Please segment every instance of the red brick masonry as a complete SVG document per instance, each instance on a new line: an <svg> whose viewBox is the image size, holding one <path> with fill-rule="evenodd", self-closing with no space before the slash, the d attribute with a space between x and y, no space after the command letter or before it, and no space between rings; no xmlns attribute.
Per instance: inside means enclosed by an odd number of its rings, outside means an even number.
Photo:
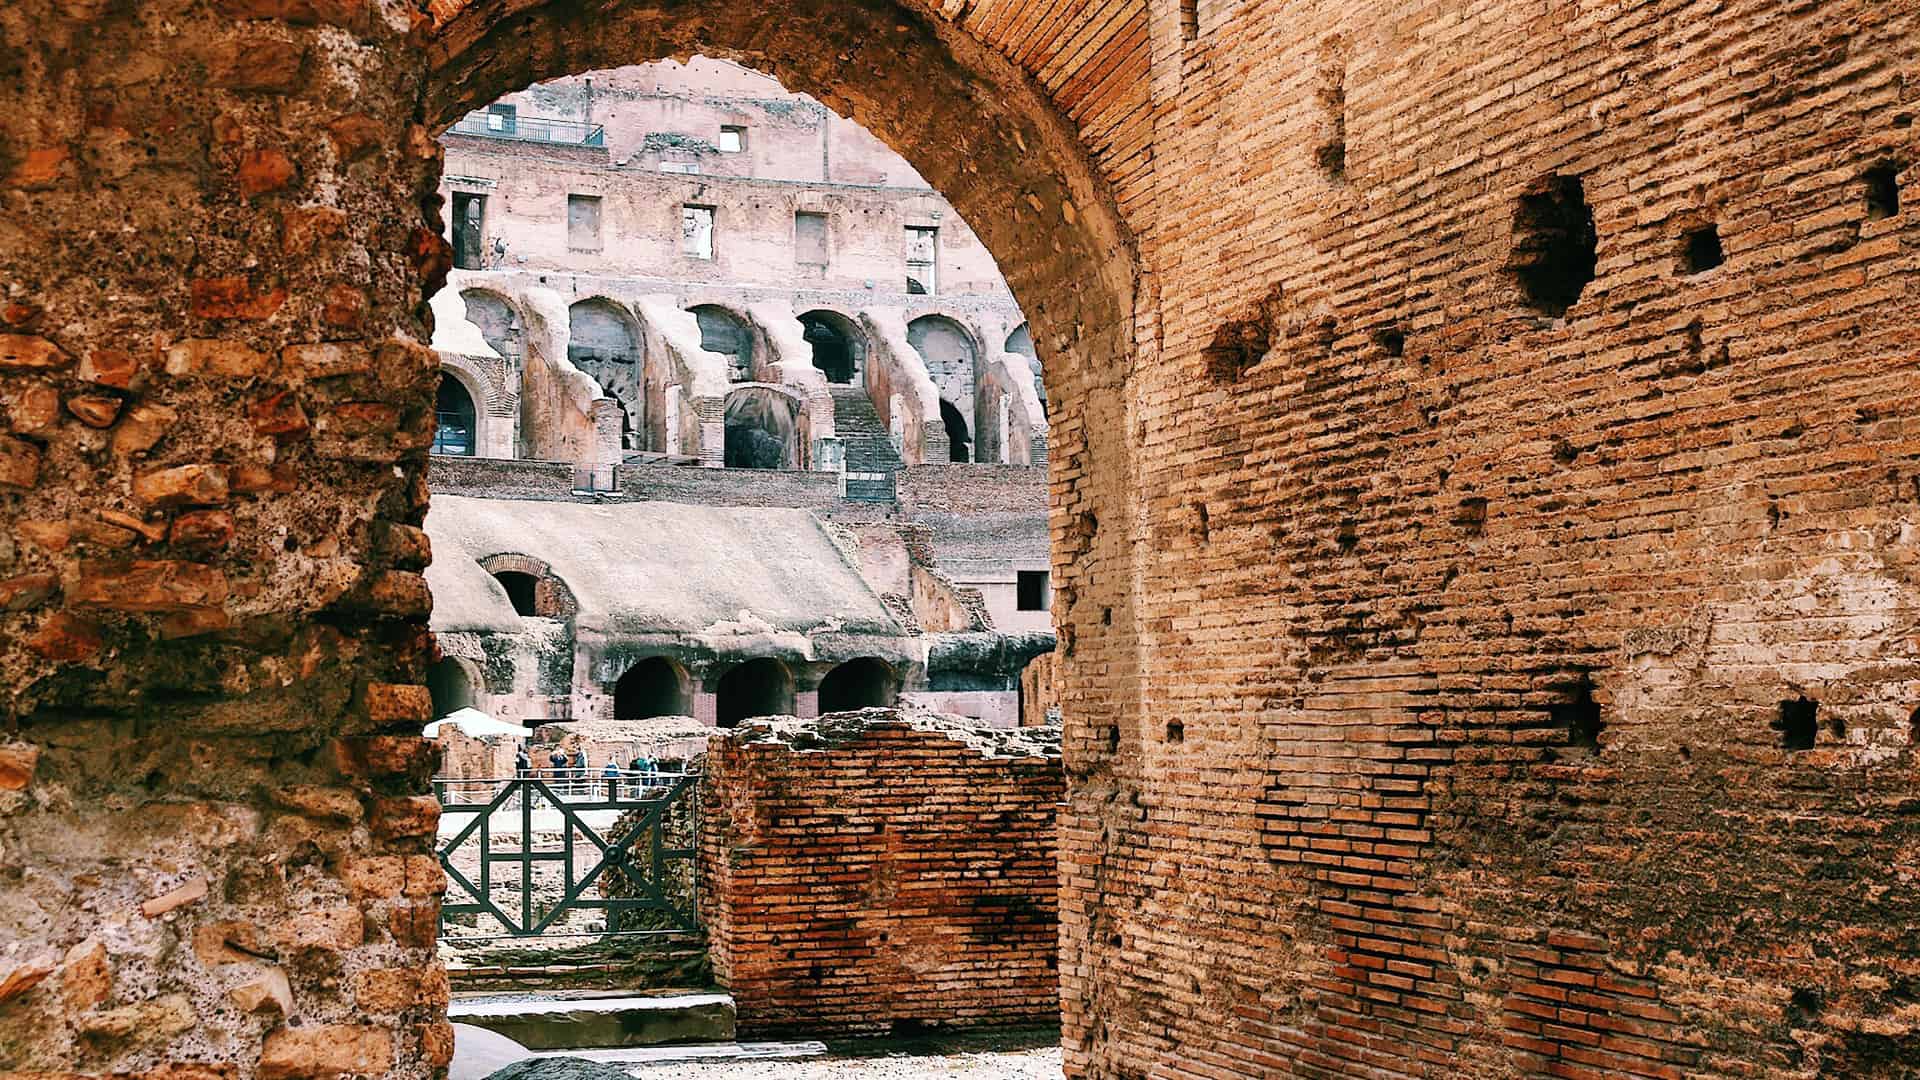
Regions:
<svg viewBox="0 0 1920 1080"><path fill-rule="evenodd" d="M806 1030L817 1033L870 1033L930 1026L979 1027L1058 1022L1056 812L1064 790L1057 738L1033 732L977 732L873 709L854 717L754 726L713 739L708 757L702 841L703 908L716 976L735 995L742 1031Z"/></svg>

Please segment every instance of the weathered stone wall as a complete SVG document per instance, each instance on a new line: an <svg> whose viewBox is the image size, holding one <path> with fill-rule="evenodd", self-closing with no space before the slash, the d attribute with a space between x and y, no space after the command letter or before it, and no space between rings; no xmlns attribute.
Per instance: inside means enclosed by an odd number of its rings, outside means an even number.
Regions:
<svg viewBox="0 0 1920 1080"><path fill-rule="evenodd" d="M0 996L0 1072L161 1077L431 1077L452 1051L434 945L442 878L429 849L438 807L426 790L432 751L416 734L427 712L423 510L437 358L424 344L423 301L445 267L438 225L416 200L433 194L438 148L414 117L421 83L400 4L258 0L127 5L20 0L0 7L0 560Z"/></svg>
<svg viewBox="0 0 1920 1080"><path fill-rule="evenodd" d="M1063 792L1057 745L1028 733L947 728L937 721L871 709L823 721L758 724L712 739L704 765L701 905L716 975L736 999L742 1031L883 1032L927 1026L964 1028L1052 1022L1058 1015L1055 812Z"/></svg>

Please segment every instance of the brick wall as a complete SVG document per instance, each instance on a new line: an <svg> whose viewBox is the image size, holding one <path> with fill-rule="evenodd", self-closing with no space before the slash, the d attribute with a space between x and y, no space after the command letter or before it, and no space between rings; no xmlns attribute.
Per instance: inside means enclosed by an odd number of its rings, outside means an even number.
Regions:
<svg viewBox="0 0 1920 1080"><path fill-rule="evenodd" d="M960 1028L1050 1023L1058 1019L1055 812L1063 791L1057 747L1032 733L968 731L874 710L831 720L749 727L713 739L707 756L702 838L703 908L717 977L734 994L743 1030L873 1033L925 1025Z"/></svg>

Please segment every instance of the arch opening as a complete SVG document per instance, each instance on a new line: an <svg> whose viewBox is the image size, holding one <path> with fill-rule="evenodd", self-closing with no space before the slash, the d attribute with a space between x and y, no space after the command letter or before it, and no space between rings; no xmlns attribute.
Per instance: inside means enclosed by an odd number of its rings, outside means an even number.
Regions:
<svg viewBox="0 0 1920 1080"><path fill-rule="evenodd" d="M631 315L611 300L595 297L573 303L569 308L569 339L567 349L568 361L594 379L621 408L622 449L640 449L635 444L637 433L645 430L646 383L643 346Z"/></svg>
<svg viewBox="0 0 1920 1080"><path fill-rule="evenodd" d="M801 451L804 416L797 400L771 387L749 386L737 390L727 397L724 413L725 427L724 463L727 468L755 469L788 469L802 467Z"/></svg>
<svg viewBox="0 0 1920 1080"><path fill-rule="evenodd" d="M479 701L479 683L474 674L462 660L454 657L447 657L429 667L426 680L429 691L433 718L438 719L464 708L476 708Z"/></svg>
<svg viewBox="0 0 1920 1080"><path fill-rule="evenodd" d="M777 659L762 657L736 665L723 675L716 687L716 723L723 728L736 727L745 720L756 717L793 714L794 680L787 666Z"/></svg>
<svg viewBox="0 0 1920 1080"><path fill-rule="evenodd" d="M538 580L534 575L519 571L504 570L494 572L492 576L505 590L517 614L523 616L531 616L537 613L538 604L537 600Z"/></svg>
<svg viewBox="0 0 1920 1080"><path fill-rule="evenodd" d="M812 365L824 374L830 383L850 384L863 369L866 349L865 337L851 321L836 312L816 310L802 314L799 319L803 327L803 336L812 348Z"/></svg>
<svg viewBox="0 0 1920 1080"><path fill-rule="evenodd" d="M725 308L715 305L699 305L688 309L696 318L700 330L701 349L728 356L729 379L734 382L749 382L754 378L754 355L753 336L751 330L741 318Z"/></svg>
<svg viewBox="0 0 1920 1080"><path fill-rule="evenodd" d="M897 690L895 674L891 666L878 658L862 657L844 662L830 671L820 684L818 691L819 712L823 714L873 707L885 707L894 704Z"/></svg>
<svg viewBox="0 0 1920 1080"><path fill-rule="evenodd" d="M921 357L931 378L941 397L957 404L964 416L972 413L976 395L976 384L979 377L979 352L972 334L954 319L941 315L924 315L908 323L908 341Z"/></svg>
<svg viewBox="0 0 1920 1080"><path fill-rule="evenodd" d="M1014 294L1046 331L1074 343L1074 359L1103 362L1130 352L1137 254L1105 176L1096 168L1075 124L1021 66L917 4L893 0L856 4L785 0L774 9L733 7L714 0L629 0L587 8L552 0L451 0L441 5L428 47L427 124L437 132L516 89L565 76L668 57L697 54L726 59L766 73L843 116L858 117L874 136L905 158L926 184L944 193L999 264ZM885 63L847 64L844 42L886 42ZM955 131L990 133L991 138L955 140ZM1100 328L1074 336L1074 327Z"/></svg>
<svg viewBox="0 0 1920 1080"><path fill-rule="evenodd" d="M435 408L435 433L431 449L433 453L456 456L475 456L477 441L477 414L473 398L465 386L453 375L442 373L436 393Z"/></svg>
<svg viewBox="0 0 1920 1080"><path fill-rule="evenodd" d="M517 312L506 299L486 289L470 288L460 293L468 320L480 330L483 340L504 358L516 358L519 354L520 321Z"/></svg>
<svg viewBox="0 0 1920 1080"><path fill-rule="evenodd" d="M941 416L948 440L949 448L949 461L955 463L965 463L971 460L970 449L971 439L966 422L961 412L954 404L943 397L940 401Z"/></svg>
<svg viewBox="0 0 1920 1080"><path fill-rule="evenodd" d="M614 688L614 716L620 720L648 719L653 717L691 715L689 680L684 669L668 657L656 656L640 660L621 675Z"/></svg>

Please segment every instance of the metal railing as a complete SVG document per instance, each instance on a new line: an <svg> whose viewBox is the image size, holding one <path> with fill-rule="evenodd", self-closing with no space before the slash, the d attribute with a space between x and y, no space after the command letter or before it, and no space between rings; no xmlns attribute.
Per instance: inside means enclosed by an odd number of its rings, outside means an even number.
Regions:
<svg viewBox="0 0 1920 1080"><path fill-rule="evenodd" d="M510 116L478 110L467 115L449 129L449 133L506 140L595 147L605 147L604 126L580 121L529 116Z"/></svg>
<svg viewBox="0 0 1920 1080"><path fill-rule="evenodd" d="M623 771L617 776L580 776L562 768L523 776L473 779L436 778L433 784L442 804L442 828L437 854L450 884L442 909L444 931L464 938L454 920L484 918L500 929L481 938L551 935L684 933L698 930L697 891L698 773ZM596 912L603 924L583 928L580 918Z"/></svg>
<svg viewBox="0 0 1920 1080"><path fill-rule="evenodd" d="M432 781L434 791L443 808L476 806L491 803L517 781L538 780L557 798L570 804L645 799L658 789L672 786L684 777L698 775L684 772L620 770L616 776L593 770L582 776L572 767L560 770L544 766L518 777L461 778L435 777Z"/></svg>

